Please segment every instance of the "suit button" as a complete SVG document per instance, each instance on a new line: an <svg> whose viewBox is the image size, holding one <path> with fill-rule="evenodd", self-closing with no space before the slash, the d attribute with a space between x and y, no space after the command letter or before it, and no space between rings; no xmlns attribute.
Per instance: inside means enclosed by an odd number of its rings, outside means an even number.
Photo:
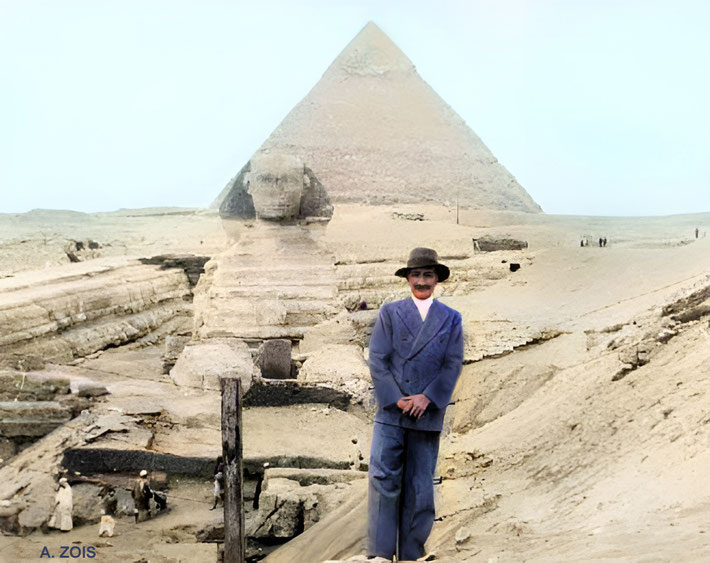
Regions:
<svg viewBox="0 0 710 563"><path fill-rule="evenodd" d="M408 383L411 381L408 379L406 379L405 382Z"/></svg>

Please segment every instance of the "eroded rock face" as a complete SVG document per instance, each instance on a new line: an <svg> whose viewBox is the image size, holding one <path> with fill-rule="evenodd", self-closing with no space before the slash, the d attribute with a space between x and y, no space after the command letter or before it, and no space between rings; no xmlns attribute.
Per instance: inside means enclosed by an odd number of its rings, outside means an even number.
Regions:
<svg viewBox="0 0 710 563"><path fill-rule="evenodd" d="M280 338L299 340L306 329L338 313L336 284L334 278L334 258L326 252L312 239L312 226L290 225L261 221L256 226L246 229L240 242L211 260L206 266L206 270L195 290L193 338L204 340L226 335L253 340Z"/></svg>
<svg viewBox="0 0 710 563"><path fill-rule="evenodd" d="M299 158L284 152L264 152L255 154L231 182L226 195L220 206L220 216L224 219L250 220L257 219L274 222L287 222L317 218L328 220L332 217L333 207L326 191L313 172Z"/></svg>
<svg viewBox="0 0 710 563"><path fill-rule="evenodd" d="M190 336L182 335L168 335L165 340L165 350L162 358L163 362L163 373L168 374L175 364L186 345L190 342L191 338Z"/></svg>
<svg viewBox="0 0 710 563"><path fill-rule="evenodd" d="M16 444L11 440L4 437L0 437L0 461L0 465L6 460L10 458L16 454L17 448Z"/></svg>
<svg viewBox="0 0 710 563"><path fill-rule="evenodd" d="M11 402L0 402L0 435L11 438L18 437L36 437L44 435L71 419L71 410L55 401L13 401Z"/></svg>
<svg viewBox="0 0 710 563"><path fill-rule="evenodd" d="M299 213L301 196L303 189L303 163L297 158L279 153L255 155L252 159L252 171L250 177L250 183L249 192L253 199L256 215L259 219L277 221L295 218Z"/></svg>
<svg viewBox="0 0 710 563"><path fill-rule="evenodd" d="M72 486L73 502L72 518L75 526L100 522L102 505L100 495L102 488L101 486L89 483L78 483Z"/></svg>
<svg viewBox="0 0 710 563"><path fill-rule="evenodd" d="M70 384L68 378L54 376L42 373L23 373L4 369L0 374L0 401L50 401L57 395L70 393Z"/></svg>
<svg viewBox="0 0 710 563"><path fill-rule="evenodd" d="M160 269L124 259L67 265L48 272L28 272L0 282L0 355L24 356L29 355L57 363L65 363L111 346L116 346L144 337L178 315L185 314L189 308L190 287L184 271Z"/></svg>

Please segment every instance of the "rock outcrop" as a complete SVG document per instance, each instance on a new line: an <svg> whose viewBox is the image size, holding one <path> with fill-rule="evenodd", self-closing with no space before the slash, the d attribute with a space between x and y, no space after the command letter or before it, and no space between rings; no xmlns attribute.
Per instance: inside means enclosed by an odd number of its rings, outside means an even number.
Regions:
<svg viewBox="0 0 710 563"><path fill-rule="evenodd" d="M125 259L107 259L63 266L49 271L31 272L0 280L0 355L29 355L60 363L66 363L110 346L125 344L145 336L176 316L189 314L190 286L183 270L166 270Z"/></svg>
<svg viewBox="0 0 710 563"><path fill-rule="evenodd" d="M278 468L265 471L264 485L259 500L259 510L251 515L247 523L246 535L257 538L290 539L304 532L344 503L352 493L351 482L366 479L367 473L359 471L328 470L324 471L302 470L287 468Z"/></svg>
<svg viewBox="0 0 710 563"><path fill-rule="evenodd" d="M528 248L528 244L527 241L506 237L502 237L498 238L490 236L483 236L482 238L473 238L473 244L474 250L485 252L498 251L523 250Z"/></svg>
<svg viewBox="0 0 710 563"><path fill-rule="evenodd" d="M71 419L71 410L55 401L12 401L10 402L0 402L0 435L10 438L16 438L21 437L25 438L43 436Z"/></svg>

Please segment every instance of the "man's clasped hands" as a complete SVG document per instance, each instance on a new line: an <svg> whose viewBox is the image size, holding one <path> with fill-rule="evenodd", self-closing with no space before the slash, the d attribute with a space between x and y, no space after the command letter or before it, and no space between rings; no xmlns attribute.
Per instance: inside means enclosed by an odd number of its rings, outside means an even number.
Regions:
<svg viewBox="0 0 710 563"><path fill-rule="evenodd" d="M430 402L430 400L423 394L414 394L416 395L406 396L397 401L396 405L403 413L417 418L417 419L421 418Z"/></svg>

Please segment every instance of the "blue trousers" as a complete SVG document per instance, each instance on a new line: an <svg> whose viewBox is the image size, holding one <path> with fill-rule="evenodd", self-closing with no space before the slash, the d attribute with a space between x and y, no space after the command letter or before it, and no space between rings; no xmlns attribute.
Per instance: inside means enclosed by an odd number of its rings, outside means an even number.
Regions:
<svg viewBox="0 0 710 563"><path fill-rule="evenodd" d="M391 559L396 553L398 561L415 560L425 554L424 545L433 525L435 516L433 478L437 460L440 432L415 430L376 422L374 426L369 468L368 525L368 555Z"/></svg>

